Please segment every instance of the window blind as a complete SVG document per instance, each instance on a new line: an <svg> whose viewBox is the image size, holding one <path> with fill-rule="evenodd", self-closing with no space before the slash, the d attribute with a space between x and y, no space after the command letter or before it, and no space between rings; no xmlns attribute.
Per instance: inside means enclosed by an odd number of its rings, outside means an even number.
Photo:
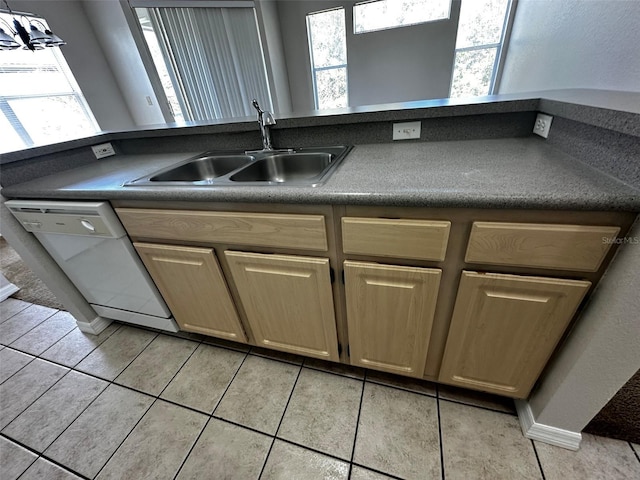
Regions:
<svg viewBox="0 0 640 480"><path fill-rule="evenodd" d="M255 114L250 101L255 97L263 108L271 110L272 106L254 8L148 8L150 20L158 38L185 120L225 119L249 116Z"/></svg>

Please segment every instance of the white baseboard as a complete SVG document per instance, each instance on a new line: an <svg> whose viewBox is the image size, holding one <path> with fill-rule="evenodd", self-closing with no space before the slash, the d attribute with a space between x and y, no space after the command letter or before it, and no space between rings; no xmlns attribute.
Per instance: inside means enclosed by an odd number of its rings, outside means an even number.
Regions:
<svg viewBox="0 0 640 480"><path fill-rule="evenodd" d="M104 318L99 316L90 322L84 322L76 320L77 325L80 330L84 332L96 335L102 332L109 325L114 321L112 319Z"/></svg>
<svg viewBox="0 0 640 480"><path fill-rule="evenodd" d="M9 297L16 292L20 290L20 288L15 285L11 283L9 283L0 288L0 301L3 301Z"/></svg>
<svg viewBox="0 0 640 480"><path fill-rule="evenodd" d="M538 423L536 422L529 404L526 400L515 400L516 408L523 433L526 438L543 442L571 450L578 450L582 439L581 433L562 429L555 427Z"/></svg>

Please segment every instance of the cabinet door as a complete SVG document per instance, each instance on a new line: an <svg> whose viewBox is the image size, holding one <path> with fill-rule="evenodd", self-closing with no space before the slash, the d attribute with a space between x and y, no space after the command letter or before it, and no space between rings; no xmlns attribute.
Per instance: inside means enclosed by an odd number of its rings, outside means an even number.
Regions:
<svg viewBox="0 0 640 480"><path fill-rule="evenodd" d="M337 337L329 265L329 259L279 255L272 255L227 251L225 255L244 308L247 319L257 344L270 348L329 360L338 361Z"/></svg>
<svg viewBox="0 0 640 480"><path fill-rule="evenodd" d="M135 247L173 314L181 329L242 342L247 340L224 278L212 249L140 243L134 243Z"/></svg>
<svg viewBox="0 0 640 480"><path fill-rule="evenodd" d="M424 371L441 274L439 269L405 267L346 261L344 267L351 364L421 378Z"/></svg>
<svg viewBox="0 0 640 480"><path fill-rule="evenodd" d="M463 271L439 377L442 382L518 398L526 398L590 286L590 282L559 279L496 274L485 274L467 271Z"/></svg>

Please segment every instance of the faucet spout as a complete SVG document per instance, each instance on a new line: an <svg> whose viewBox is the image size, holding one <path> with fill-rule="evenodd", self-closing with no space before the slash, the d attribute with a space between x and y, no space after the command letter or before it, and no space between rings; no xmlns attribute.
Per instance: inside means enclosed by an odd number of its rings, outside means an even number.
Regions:
<svg viewBox="0 0 640 480"><path fill-rule="evenodd" d="M271 135L269 127L276 124L276 122L271 113L267 111L263 111L260 107L256 99L253 98L252 105L257 111L258 122L260 129L262 138L263 148L264 151L270 151L274 150L272 146Z"/></svg>

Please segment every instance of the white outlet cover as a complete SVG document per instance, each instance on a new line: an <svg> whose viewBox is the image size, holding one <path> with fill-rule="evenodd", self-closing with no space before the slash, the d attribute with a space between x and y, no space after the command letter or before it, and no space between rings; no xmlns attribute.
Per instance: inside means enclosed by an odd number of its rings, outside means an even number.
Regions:
<svg viewBox="0 0 640 480"><path fill-rule="evenodd" d="M97 145L91 147L94 154L97 159L99 159L114 155L115 155L115 151L111 143L105 143Z"/></svg>
<svg viewBox="0 0 640 480"><path fill-rule="evenodd" d="M419 139L421 132L421 123L422 122L418 121L413 122L393 123L393 140L398 140Z"/></svg>
<svg viewBox="0 0 640 480"><path fill-rule="evenodd" d="M542 114L538 113L534 126L533 133L538 135L544 138L547 138L549 133L553 117L549 115Z"/></svg>

